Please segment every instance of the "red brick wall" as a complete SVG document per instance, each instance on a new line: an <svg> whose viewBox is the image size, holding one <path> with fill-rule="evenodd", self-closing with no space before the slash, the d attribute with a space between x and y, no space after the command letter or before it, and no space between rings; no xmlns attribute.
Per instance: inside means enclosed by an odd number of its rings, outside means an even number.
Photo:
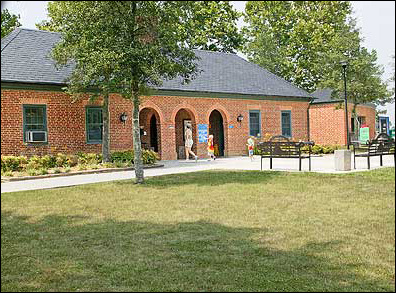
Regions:
<svg viewBox="0 0 396 293"><path fill-rule="evenodd" d="M324 103L322 104L317 104L311 105L309 113L310 113L310 139L316 142L316 144L329 145L346 145L345 114L343 104L335 103ZM375 110L374 108L362 105L358 105L356 109L358 116L364 116L366 119L366 123L370 129L370 139L374 138L375 134ZM353 104L348 104L348 118L349 128L351 131L351 116L353 108Z"/></svg>
<svg viewBox="0 0 396 293"><path fill-rule="evenodd" d="M152 109L143 112L140 120L144 124L145 117L149 119L149 112L155 113L159 125L158 134L161 140L160 147L160 154L163 159L176 159L178 146L183 145L178 134L180 127L178 122L186 112L193 118L194 151L201 157L207 157L206 143L198 143L197 124L209 124L209 118L212 111L216 109L221 113L224 126L225 156L246 154L246 141L249 135L249 110L260 110L262 135L266 134L277 135L281 133L281 110L291 110L292 116L292 131L293 139L307 139L307 112L308 102L296 101L231 99L179 97L169 96L154 96L152 97L143 97L141 109ZM78 151L89 152L101 152L101 144L87 144L85 130L85 106L90 104L87 99L72 103L69 96L60 92L25 90L1 90L1 154L22 154L29 155L61 152L66 153L74 153ZM115 95L110 95L110 144L111 150L131 149L133 145L132 130L132 102ZM39 146L23 143L23 104L47 104L48 144ZM129 116L125 124L120 121L120 115L124 112ZM241 113L244 118L241 123L237 122L237 117ZM94 105L100 105L101 101L96 101ZM187 111L179 111L183 109Z"/></svg>

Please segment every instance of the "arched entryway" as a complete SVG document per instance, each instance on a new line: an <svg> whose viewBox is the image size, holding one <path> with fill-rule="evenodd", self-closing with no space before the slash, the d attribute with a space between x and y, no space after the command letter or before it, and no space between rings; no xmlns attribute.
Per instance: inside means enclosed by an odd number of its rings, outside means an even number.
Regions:
<svg viewBox="0 0 396 293"><path fill-rule="evenodd" d="M223 118L221 114L218 110L213 110L210 115L209 118L209 135L212 134L214 138L215 154L217 153L218 156L224 156L225 154L225 142L224 127Z"/></svg>
<svg viewBox="0 0 396 293"><path fill-rule="evenodd" d="M184 135L186 124L190 124L192 128L193 138L194 143L192 149L193 153L197 153L197 143L196 136L197 138L196 129L196 121L194 115L190 110L183 108L178 111L175 117L175 131L176 147L177 159L185 159L185 140Z"/></svg>
<svg viewBox="0 0 396 293"><path fill-rule="evenodd" d="M155 115L152 115L150 121L150 146L153 148L155 152L158 152L158 137L157 124L157 120Z"/></svg>
<svg viewBox="0 0 396 293"><path fill-rule="evenodd" d="M153 150L161 156L161 146L160 123L160 119L159 115L155 109L151 108L145 108L140 111L139 116L139 123L141 130L140 132L141 136L142 149L148 149Z"/></svg>

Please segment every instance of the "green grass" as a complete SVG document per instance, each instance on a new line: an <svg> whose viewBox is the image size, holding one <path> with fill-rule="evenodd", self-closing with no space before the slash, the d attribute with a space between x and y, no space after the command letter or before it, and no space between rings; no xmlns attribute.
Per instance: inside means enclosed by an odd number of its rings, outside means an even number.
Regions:
<svg viewBox="0 0 396 293"><path fill-rule="evenodd" d="M339 175L324 174L241 171L209 171L149 178L144 186L133 185L131 180L38 191L7 193L1 195L1 291L303 291L395 291L395 168L387 168L373 171Z"/></svg>

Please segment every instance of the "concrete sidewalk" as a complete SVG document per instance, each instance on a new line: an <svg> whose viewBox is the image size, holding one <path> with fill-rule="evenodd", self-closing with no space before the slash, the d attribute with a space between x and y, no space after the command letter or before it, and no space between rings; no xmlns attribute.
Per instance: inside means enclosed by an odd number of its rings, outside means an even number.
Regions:
<svg viewBox="0 0 396 293"><path fill-rule="evenodd" d="M77 175L62 177L48 178L29 180L1 183L1 193L52 188L70 186L84 184L130 179L135 178L135 171L123 171L121 172ZM214 161L200 160L197 163L193 160L187 161L161 161L164 166L163 168L149 169L145 169L145 177L157 176L169 174L173 174L217 169L230 170L260 170L260 157L255 155L255 159L252 163L248 157L241 157L221 158ZM360 171L367 171L367 158L356 158L357 162L357 169L345 172L335 171L334 162L334 155L326 155L322 156L312 157L312 172L333 173L339 174ZM298 159L273 159L273 171L279 171L298 172ZM383 163L384 167L394 167L394 161L393 156L383 156ZM370 159L371 161L371 169L380 168L379 157L374 157ZM308 159L302 160L302 172L308 171ZM263 159L263 170L269 170L269 159Z"/></svg>

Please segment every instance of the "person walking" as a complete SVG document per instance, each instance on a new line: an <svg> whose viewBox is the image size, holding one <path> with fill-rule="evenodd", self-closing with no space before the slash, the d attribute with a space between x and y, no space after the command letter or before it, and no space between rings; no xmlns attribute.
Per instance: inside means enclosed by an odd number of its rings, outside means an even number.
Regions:
<svg viewBox="0 0 396 293"><path fill-rule="evenodd" d="M254 156L254 141L252 136L251 135L247 141L247 144L248 148L249 158L250 158L252 162L254 159L253 154Z"/></svg>
<svg viewBox="0 0 396 293"><path fill-rule="evenodd" d="M208 140L208 152L209 160L208 158L209 162L211 160L215 160L216 158L214 154L214 139L213 135L209 135Z"/></svg>
<svg viewBox="0 0 396 293"><path fill-rule="evenodd" d="M192 134L191 125L187 125L186 127L185 134L185 147L186 157L186 161L189 161L189 157L190 153L195 159L195 163L196 161L197 163L198 157L191 149L193 145L193 138Z"/></svg>

